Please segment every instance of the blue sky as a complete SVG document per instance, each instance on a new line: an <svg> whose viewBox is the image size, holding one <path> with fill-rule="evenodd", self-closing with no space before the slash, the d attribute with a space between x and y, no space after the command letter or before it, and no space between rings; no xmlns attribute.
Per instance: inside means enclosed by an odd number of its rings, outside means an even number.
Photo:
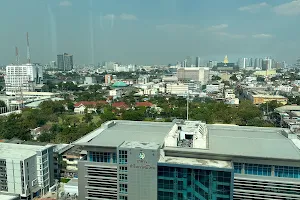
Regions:
<svg viewBox="0 0 300 200"><path fill-rule="evenodd" d="M300 1L284 0L179 0L74 0L2 0L0 8L1 39L0 48L0 63L5 64L14 62L14 47L18 45L21 61L26 61L26 32L29 31L31 47L31 56L33 61L45 63L56 59L56 54L66 52L73 54L75 63L80 64L96 63L110 60L125 63L150 64L167 64L182 60L187 56L199 56L204 60L221 60L228 54L229 60L235 62L238 57L262 57L269 56L292 63L300 56Z"/></svg>

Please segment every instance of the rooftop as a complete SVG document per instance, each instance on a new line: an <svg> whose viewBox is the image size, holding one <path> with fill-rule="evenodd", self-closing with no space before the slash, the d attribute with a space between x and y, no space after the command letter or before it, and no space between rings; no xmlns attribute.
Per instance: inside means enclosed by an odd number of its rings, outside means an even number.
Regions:
<svg viewBox="0 0 300 200"><path fill-rule="evenodd" d="M7 193L8 194L4 193L0 193L0 199L3 200L15 200L18 198L16 197L20 197L19 196L15 194L11 194Z"/></svg>
<svg viewBox="0 0 300 200"><path fill-rule="evenodd" d="M300 111L300 106L296 105L284 105L286 106L282 106L275 109L275 111L279 112L283 112L296 111Z"/></svg>
<svg viewBox="0 0 300 200"><path fill-rule="evenodd" d="M21 144L5 143L0 143L0 158L9 159L23 160L32 156L36 155L36 152L45 149L49 147L47 146L28 145Z"/></svg>
<svg viewBox="0 0 300 200"><path fill-rule="evenodd" d="M293 142L293 141L283 136L280 132L283 129L277 128L249 127L244 127L232 125L217 125L207 125L209 134L209 148L205 150L206 149L181 149L181 151L191 151L206 154L228 155L230 156L253 157L277 159L286 159L291 160L300 159L300 155L299 150Z"/></svg>
<svg viewBox="0 0 300 200"><path fill-rule="evenodd" d="M161 156L159 162L159 163L174 164L183 165L188 163L188 165L190 165L202 167L208 167L223 168L232 169L232 163L228 161L214 160L201 159L191 158L175 157L171 157L167 156L165 157Z"/></svg>
<svg viewBox="0 0 300 200"><path fill-rule="evenodd" d="M156 143L161 146L163 145L165 136L167 135L172 128L174 124L169 122L142 122L119 120L117 120L112 122L108 122L101 127L102 128L97 129L86 136L87 140L86 141L85 137L75 143L77 144L91 146L116 147L120 145L125 141L131 141L151 143Z"/></svg>

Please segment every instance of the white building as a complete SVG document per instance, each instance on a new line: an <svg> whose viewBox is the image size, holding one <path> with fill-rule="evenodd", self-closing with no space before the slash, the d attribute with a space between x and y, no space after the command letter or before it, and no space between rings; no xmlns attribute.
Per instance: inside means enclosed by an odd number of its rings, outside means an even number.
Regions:
<svg viewBox="0 0 300 200"><path fill-rule="evenodd" d="M183 83L178 83L176 84L166 84L166 93L177 95L184 95L188 93L188 85L182 84Z"/></svg>
<svg viewBox="0 0 300 200"><path fill-rule="evenodd" d="M195 68L197 67L189 67L185 68L179 68L177 71L177 76L179 81L188 81L192 80L194 81L201 82L202 85L206 85L209 80L209 75L210 71L209 68L203 67Z"/></svg>
<svg viewBox="0 0 300 200"><path fill-rule="evenodd" d="M37 88L37 86L41 87L43 83L43 73L42 66L34 64L28 64L24 65L10 65L6 66L5 84L6 90L6 94L9 95L14 95L18 92L23 91L35 91Z"/></svg>
<svg viewBox="0 0 300 200"><path fill-rule="evenodd" d="M85 77L85 79L84 84L87 85L91 85L97 83L96 78L94 77Z"/></svg>
<svg viewBox="0 0 300 200"><path fill-rule="evenodd" d="M274 88L275 91L280 91L288 93L292 91L293 87L288 85L281 85L279 86Z"/></svg>
<svg viewBox="0 0 300 200"><path fill-rule="evenodd" d="M22 198L26 198L31 199L36 196L43 195L49 191L50 187L54 185L54 176L53 153L53 146L51 145L44 146L30 145L19 144L5 143L0 143L0 192L4 192L16 194L20 194Z"/></svg>

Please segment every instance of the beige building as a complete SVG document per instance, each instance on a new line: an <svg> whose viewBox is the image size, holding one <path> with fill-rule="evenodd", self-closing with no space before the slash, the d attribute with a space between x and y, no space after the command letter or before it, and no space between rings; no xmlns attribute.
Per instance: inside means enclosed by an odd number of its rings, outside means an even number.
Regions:
<svg viewBox="0 0 300 200"><path fill-rule="evenodd" d="M188 67L186 68L179 68L177 71L177 76L179 81L191 81L189 80L198 81L202 83L200 84L207 84L207 83L209 80L209 72L210 72L209 68L201 67Z"/></svg>
<svg viewBox="0 0 300 200"><path fill-rule="evenodd" d="M250 93L249 95L249 99L254 103L252 104L262 104L267 102L274 101L274 100L281 104L286 105L288 101L289 100L285 97L280 95L274 95L258 94L254 94Z"/></svg>

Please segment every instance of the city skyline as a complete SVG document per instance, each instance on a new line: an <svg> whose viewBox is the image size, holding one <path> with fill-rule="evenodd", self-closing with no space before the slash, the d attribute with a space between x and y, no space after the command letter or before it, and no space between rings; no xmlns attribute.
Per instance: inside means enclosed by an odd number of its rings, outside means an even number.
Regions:
<svg viewBox="0 0 300 200"><path fill-rule="evenodd" d="M69 1L38 1L28 0L24 2L5 0L0 9L0 19L3 29L0 34L2 40L0 50L0 63L7 64L15 61L14 48L18 45L21 64L26 62L26 32L29 32L31 53L33 62L48 63L52 60L56 60L56 55L64 52L68 52L74 55L76 64L99 64L97 62L113 60L125 63L148 64L161 64L174 63L186 56L191 55L199 56L202 60L222 60L226 54L232 62L241 57L254 57L271 56L278 60L286 61L293 65L299 57L299 49L297 45L300 41L297 37L300 31L297 25L297 20L300 13L300 1L276 0L256 1L251 0L240 1L232 0L224 2L216 1L203 2L195 1L189 3L177 0L163 0L147 2L141 2L134 0L129 4L118 0L105 2L93 1L81 1L77 0ZM27 11L25 16L23 10Z"/></svg>

